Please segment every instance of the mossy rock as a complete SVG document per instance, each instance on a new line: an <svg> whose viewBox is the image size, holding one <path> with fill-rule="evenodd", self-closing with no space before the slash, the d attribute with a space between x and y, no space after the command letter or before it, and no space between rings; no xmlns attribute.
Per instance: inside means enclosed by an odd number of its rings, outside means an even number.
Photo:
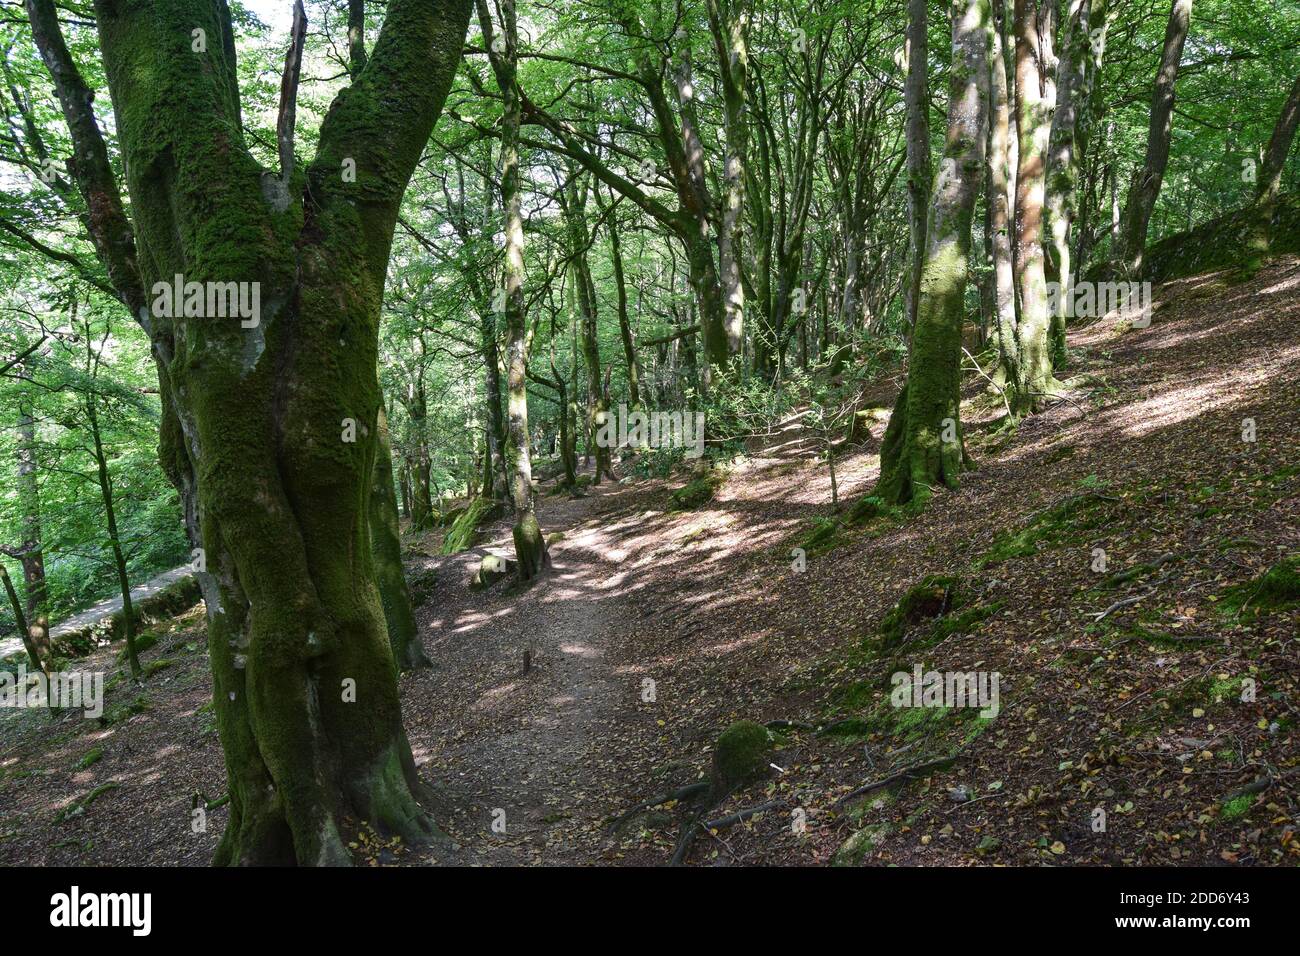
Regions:
<svg viewBox="0 0 1300 956"><path fill-rule="evenodd" d="M1292 555L1273 565L1263 574L1250 581L1235 586L1229 589L1221 606L1226 610L1247 616L1292 609L1300 606L1300 555Z"/></svg>
<svg viewBox="0 0 1300 956"><path fill-rule="evenodd" d="M672 510L692 510L698 508L712 500L718 488L721 484L721 476L713 472L709 472L693 479L681 488L672 492L670 496Z"/></svg>
<svg viewBox="0 0 1300 956"><path fill-rule="evenodd" d="M1261 253L1256 244L1261 227L1269 237L1269 255L1300 252L1300 194L1288 193L1269 206L1260 206L1253 203L1204 223L1190 231L1167 237L1148 249L1144 258L1146 278L1159 282L1221 270L1239 270L1238 280L1252 276L1261 265Z"/></svg>
<svg viewBox="0 0 1300 956"><path fill-rule="evenodd" d="M86 770L98 762L103 756L105 751L103 747L95 747L89 751L77 762L75 766L77 770Z"/></svg>
<svg viewBox="0 0 1300 956"><path fill-rule="evenodd" d="M155 674L171 667L175 664L175 660L170 658L160 658L148 662L143 665L142 672L142 676L146 679Z"/></svg>
<svg viewBox="0 0 1300 956"><path fill-rule="evenodd" d="M883 619L879 629L882 650L890 650L902 644L908 631L925 621L942 618L952 610L962 606L964 596L961 579L952 576L928 575L907 591Z"/></svg>
<svg viewBox="0 0 1300 956"><path fill-rule="evenodd" d="M867 826L857 831L836 851L831 860L831 865L836 867L859 866L866 856L880 847L888 835L890 828L888 822L877 825Z"/></svg>
<svg viewBox="0 0 1300 956"><path fill-rule="evenodd" d="M562 531L555 531L545 535L545 540L548 547L564 540L566 534Z"/></svg>
<svg viewBox="0 0 1300 956"><path fill-rule="evenodd" d="M134 642L137 655L141 655L156 645L160 637L155 631L147 631L136 636ZM124 646L117 654L115 659L117 664L121 665L128 661L129 649Z"/></svg>
<svg viewBox="0 0 1300 956"><path fill-rule="evenodd" d="M107 726L119 723L148 710L150 706L147 697L140 695L130 701L120 704L108 709L99 718L101 725Z"/></svg>
<svg viewBox="0 0 1300 956"><path fill-rule="evenodd" d="M497 582L515 574L517 569L517 563L511 559L489 554L484 556L470 580L470 587L474 590L480 590L490 587Z"/></svg>
<svg viewBox="0 0 1300 956"><path fill-rule="evenodd" d="M474 499L454 521L444 537L441 550L443 554L454 554L465 550L473 545L479 534L481 526L499 516L502 508L501 503L482 497Z"/></svg>
<svg viewBox="0 0 1300 956"><path fill-rule="evenodd" d="M714 746L711 779L713 793L719 797L765 776L772 758L774 739L770 731L764 726L753 721L741 720L730 725L718 738Z"/></svg>

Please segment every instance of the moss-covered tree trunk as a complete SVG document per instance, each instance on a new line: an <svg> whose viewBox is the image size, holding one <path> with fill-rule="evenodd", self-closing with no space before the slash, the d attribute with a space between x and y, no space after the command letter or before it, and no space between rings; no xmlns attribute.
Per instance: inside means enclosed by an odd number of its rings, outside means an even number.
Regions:
<svg viewBox="0 0 1300 956"><path fill-rule="evenodd" d="M931 192L931 209L926 231L926 249L908 364L908 376L887 428L881 452L881 474L876 493L890 503L924 502L938 486L955 487L967 463L960 427L960 383L961 341L974 205L983 176L988 73L986 59L988 0L951 0L953 30L946 142Z"/></svg>
<svg viewBox="0 0 1300 956"><path fill-rule="evenodd" d="M77 149L74 176L84 197L103 211L94 239L121 297L150 334L164 395L163 462L194 511L208 570L199 575L207 607L215 705L228 774L230 816L216 855L216 863L349 864L348 828L363 820L412 840L437 831L418 799L422 789L402 726L393 659L375 578L368 515L380 403L376 372L379 313L392 233L403 192L427 141L461 55L469 10L465 0L392 0L371 58L323 119L315 159L302 171L294 160L292 106L297 73L288 69L282 89L279 172L262 167L244 141L232 25L224 0L100 1L95 14L131 201L134 230L123 213L84 86L58 34L49 0L28 4ZM245 283L261 300L253 315L174 313L165 288L179 275L187 283Z"/></svg>
<svg viewBox="0 0 1300 956"><path fill-rule="evenodd" d="M515 522L512 533L516 554L518 580L525 583L537 577L550 563L546 542L537 520L532 485L527 387L528 334L524 298L524 246L519 161L520 95L516 80L518 40L513 0L500 0L497 6L503 21L498 41L485 0L477 0L479 20L503 102L501 126L501 188L505 214L505 242L503 276L508 341L506 358L507 372L507 453L510 465L510 489L515 512Z"/></svg>
<svg viewBox="0 0 1300 956"><path fill-rule="evenodd" d="M1166 31L1161 59L1154 85L1145 158L1142 166L1134 172L1128 191L1122 219L1116 265L1124 275L1136 279L1141 273L1150 219L1160 192L1170 152L1175 100L1175 89L1182 53L1189 30L1193 4L1192 0L1173 0Z"/></svg>
<svg viewBox="0 0 1300 956"><path fill-rule="evenodd" d="M386 416L381 397L376 426L377 444L370 497L369 523L376 582L383 610L389 642L395 664L402 671L431 665L420 640L404 572L390 440Z"/></svg>

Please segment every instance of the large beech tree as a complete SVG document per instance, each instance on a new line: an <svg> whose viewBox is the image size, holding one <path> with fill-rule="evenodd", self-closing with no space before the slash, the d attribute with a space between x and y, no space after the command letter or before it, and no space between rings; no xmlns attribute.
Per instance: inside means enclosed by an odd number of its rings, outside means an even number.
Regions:
<svg viewBox="0 0 1300 956"><path fill-rule="evenodd" d="M986 63L988 0L951 0L952 64L949 74L949 99L945 145L930 193L930 211L925 234L926 245L908 364L908 376L884 435L877 494L889 502L924 502L937 487L955 487L966 462L959 420L961 347L965 292L970 270L971 224L975 202L983 176L988 77Z"/></svg>
<svg viewBox="0 0 1300 956"><path fill-rule="evenodd" d="M355 59L363 37L353 39L353 82L338 94L322 123L314 159L301 167L294 156L294 103L306 20L298 6L281 92L278 170L262 166L245 140L230 12L224 0L96 0L96 21L131 205L128 219L89 90L61 35L53 0L27 0L34 39L53 80L75 150L67 166L88 208L91 237L117 294L150 336L163 398L161 458L183 501L190 537L204 549L207 571L199 576L206 601L215 704L229 780L229 820L216 854L216 863L346 864L346 820L365 820L411 839L436 832L419 801L421 788L402 726L394 668L372 561L368 509L381 410L376 374L377 330L392 233L404 191L433 129L461 56L470 8L469 0L390 0L374 50ZM179 275L188 283L259 283L261 311L255 326L234 318L154 314L154 285Z"/></svg>

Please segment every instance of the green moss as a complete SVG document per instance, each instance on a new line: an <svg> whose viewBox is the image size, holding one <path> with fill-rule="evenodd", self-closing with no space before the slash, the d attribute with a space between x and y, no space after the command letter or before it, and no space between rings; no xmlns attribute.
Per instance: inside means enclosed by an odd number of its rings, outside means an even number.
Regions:
<svg viewBox="0 0 1300 956"><path fill-rule="evenodd" d="M851 524L861 524L881 516L888 514L891 510L882 498L871 495L858 499L848 511L845 517L847 522Z"/></svg>
<svg viewBox="0 0 1300 956"><path fill-rule="evenodd" d="M890 824L883 823L865 827L856 831L833 855L830 865L839 867L859 865L866 856L880 847L891 831Z"/></svg>
<svg viewBox="0 0 1300 956"><path fill-rule="evenodd" d="M104 755L104 747L95 747L86 753L75 765L77 770L85 770L97 763Z"/></svg>
<svg viewBox="0 0 1300 956"><path fill-rule="evenodd" d="M119 787L121 783L110 781L95 788L78 800L59 811L53 820L56 824L64 822L69 819L82 815L91 804L103 794Z"/></svg>
<svg viewBox="0 0 1300 956"><path fill-rule="evenodd" d="M721 476L715 472L710 472L688 482L685 486L672 492L670 496L671 510L691 510L699 507L712 500L722 480Z"/></svg>
<svg viewBox="0 0 1300 956"><path fill-rule="evenodd" d="M136 636L134 641L137 654L142 654L156 645L159 639L158 633L154 631L146 631ZM128 657L128 649L124 646L117 654L115 659L117 664L121 665L127 661Z"/></svg>
<svg viewBox="0 0 1300 956"><path fill-rule="evenodd" d="M909 589L883 619L879 628L881 650L890 650L902 644L908 631L924 621L941 618L954 608L962 605L961 581L955 577L931 575Z"/></svg>
<svg viewBox="0 0 1300 956"><path fill-rule="evenodd" d="M756 779L766 772L772 756L773 738L767 728L753 721L741 720L730 725L718 738L714 746L712 768L712 781L714 793L719 795L727 793Z"/></svg>
<svg viewBox="0 0 1300 956"><path fill-rule="evenodd" d="M107 726L121 722L131 717L144 712L149 709L150 705L146 696L140 695L132 700L107 709L99 719L102 725Z"/></svg>
<svg viewBox="0 0 1300 956"><path fill-rule="evenodd" d="M797 545L811 555L825 552L833 547L838 525L833 519L820 517L812 520L810 530L801 536Z"/></svg>
<svg viewBox="0 0 1300 956"><path fill-rule="evenodd" d="M1220 811L1221 818L1225 820L1233 820L1244 816L1250 809L1253 804L1253 797L1248 794L1232 799L1223 804Z"/></svg>
<svg viewBox="0 0 1300 956"><path fill-rule="evenodd" d="M159 658L146 663L143 668L143 677L147 678L174 665L175 661L169 658Z"/></svg>
<svg viewBox="0 0 1300 956"><path fill-rule="evenodd" d="M1220 607L1243 616L1250 616L1300 607L1300 555L1294 555L1284 559L1271 567L1261 576L1228 589Z"/></svg>
<svg viewBox="0 0 1300 956"><path fill-rule="evenodd" d="M974 563L977 568L1036 553L1042 544L1066 543L1077 540L1080 533L1100 527L1106 520L1102 499L1090 492L1070 497L1033 516L1025 527L1018 531L999 535L987 553Z"/></svg>

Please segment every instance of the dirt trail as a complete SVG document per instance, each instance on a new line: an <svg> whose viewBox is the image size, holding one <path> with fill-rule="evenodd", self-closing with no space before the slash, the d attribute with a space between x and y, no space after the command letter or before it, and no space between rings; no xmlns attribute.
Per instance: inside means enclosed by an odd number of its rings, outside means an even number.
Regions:
<svg viewBox="0 0 1300 956"><path fill-rule="evenodd" d="M431 860L492 863L567 862L579 860L581 850L571 839L572 820L594 820L590 782L602 775L603 734L639 687L617 671L609 652L617 634L626 630L631 611L623 587L629 555L601 519L611 502L630 493L607 482L582 499L543 497L538 512L547 534L564 533L551 547L553 566L548 575L522 595L501 585L484 594L471 593L465 585L484 553L512 554L508 521L498 522L484 545L455 556L419 559L415 567L435 567L439 582L432 604L420 610L420 625L436 669L404 678L408 734L423 775L438 785L454 847L434 849Z"/></svg>
<svg viewBox="0 0 1300 956"><path fill-rule="evenodd" d="M72 631L101 622L122 609L122 596L118 595L99 602L89 608L61 621L51 629L51 638L56 639ZM131 595L133 603L137 603L176 582L192 575L192 569L187 565L163 573L132 588ZM0 641L0 660L20 651L23 647L20 637Z"/></svg>

